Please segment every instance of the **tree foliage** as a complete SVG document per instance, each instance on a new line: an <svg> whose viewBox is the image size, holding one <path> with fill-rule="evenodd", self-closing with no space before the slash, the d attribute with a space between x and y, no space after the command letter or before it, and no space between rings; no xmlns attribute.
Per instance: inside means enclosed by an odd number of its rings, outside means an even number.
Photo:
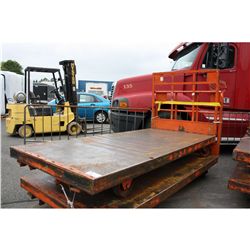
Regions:
<svg viewBox="0 0 250 250"><path fill-rule="evenodd" d="M23 75L24 74L23 71L23 67L16 61L10 60L6 60L8 61L3 61L1 64L1 70L6 71L8 71Z"/></svg>
<svg viewBox="0 0 250 250"><path fill-rule="evenodd" d="M49 79L45 77L45 78L40 79L39 82L48 82L49 80Z"/></svg>

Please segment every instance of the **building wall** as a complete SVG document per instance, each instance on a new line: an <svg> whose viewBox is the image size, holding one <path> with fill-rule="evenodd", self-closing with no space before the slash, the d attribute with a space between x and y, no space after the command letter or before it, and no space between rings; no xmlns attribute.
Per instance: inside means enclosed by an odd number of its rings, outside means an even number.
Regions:
<svg viewBox="0 0 250 250"><path fill-rule="evenodd" d="M107 87L108 91L111 91L112 83L114 82L110 81L104 81L88 80L78 80L78 91L82 91L85 92L86 90L86 83L102 84L105 83L107 84Z"/></svg>

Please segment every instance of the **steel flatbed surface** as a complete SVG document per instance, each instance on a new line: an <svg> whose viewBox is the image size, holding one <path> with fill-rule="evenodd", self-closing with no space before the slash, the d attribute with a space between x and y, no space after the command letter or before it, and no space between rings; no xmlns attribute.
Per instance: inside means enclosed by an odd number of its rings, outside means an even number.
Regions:
<svg viewBox="0 0 250 250"><path fill-rule="evenodd" d="M250 165L243 163L238 163L231 177L228 182L228 188L232 190L236 190L241 192L250 194Z"/></svg>
<svg viewBox="0 0 250 250"><path fill-rule="evenodd" d="M135 178L173 161L207 146L215 142L216 138L215 136L175 131L155 129L140 130L111 134L59 141L39 143L10 147L11 156L17 159L20 165L29 165L30 167L39 169L55 177L57 180L84 191L92 195L115 186L127 179Z"/></svg>
<svg viewBox="0 0 250 250"><path fill-rule="evenodd" d="M130 195L124 198L117 198L111 190L107 190L95 195L89 195L85 193L76 194L73 204L74 208L116 208L120 207L127 208L145 208L156 207L161 202L165 200L198 177L205 173L208 169L214 165L217 161L218 156L200 157L196 155L190 155L171 163L165 168L160 168L138 177ZM31 173L32 174L21 178L21 187L34 197L54 208L67 208L68 206L66 198L63 193L61 188L53 177L38 170ZM65 188L68 197L72 202L74 194Z"/></svg>
<svg viewBox="0 0 250 250"><path fill-rule="evenodd" d="M250 138L248 134L246 134L240 141L238 145L236 147L233 152L233 158L239 162L234 171L231 177L228 182L228 188L232 190L236 190L241 192L250 194Z"/></svg>
<svg viewBox="0 0 250 250"><path fill-rule="evenodd" d="M245 135L240 141L239 143L236 147L233 152L233 158L238 161L248 163L246 164L250 164L250 137L249 135Z"/></svg>

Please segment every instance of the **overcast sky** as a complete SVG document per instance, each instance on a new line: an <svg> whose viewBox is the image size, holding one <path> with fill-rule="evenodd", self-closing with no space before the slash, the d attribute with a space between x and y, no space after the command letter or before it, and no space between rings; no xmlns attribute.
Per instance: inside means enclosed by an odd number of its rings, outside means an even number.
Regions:
<svg viewBox="0 0 250 250"><path fill-rule="evenodd" d="M160 71L165 71L169 68L170 60L168 57L169 52L177 45L174 43L161 43L157 42L149 44L138 43L117 44L97 42L93 43L24 43L3 43L3 59L4 61L9 59L18 61L23 67L32 66L51 67L60 68L59 63L60 60L71 59L75 60L77 69L77 79L102 80L109 80L114 81L122 78L127 77Z"/></svg>
<svg viewBox="0 0 250 250"><path fill-rule="evenodd" d="M226 25L218 25L218 18L207 18L202 4L196 4L194 0L184 1L174 1L158 0L150 1L128 0L124 1L112 0L73 0L69 1L65 0L56 1L46 0L41 1L27 0L4 1L0 17L3 23L0 35L3 35L2 60L12 59L18 61L25 68L26 66L59 67L59 60L74 59L77 65L77 79L116 80L125 77L168 70L169 66L168 53L180 42L190 42L220 40L228 41L243 40L235 37L241 33L245 34L244 25L238 25L236 29L232 27L237 18L228 19L230 6L234 15L234 5L227 6L227 11L220 12L220 20L222 20L222 13L225 13ZM214 6L219 10L225 10L225 4L219 1L211 0L214 4L205 5L208 14L214 13ZM249 9L242 7L239 15L246 19L243 23L248 23ZM191 6L195 6L193 14L186 10ZM199 6L201 10L197 10Z"/></svg>

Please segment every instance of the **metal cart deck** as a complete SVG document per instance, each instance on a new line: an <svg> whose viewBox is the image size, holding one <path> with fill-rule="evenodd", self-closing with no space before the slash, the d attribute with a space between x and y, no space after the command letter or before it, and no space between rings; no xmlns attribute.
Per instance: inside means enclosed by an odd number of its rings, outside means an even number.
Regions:
<svg viewBox="0 0 250 250"><path fill-rule="evenodd" d="M161 202L165 200L192 181L203 174L217 162L217 157L213 156L205 157L200 157L191 155L168 164L166 167L160 168L137 178L133 188L133 192L125 198L118 198L110 189L93 196L84 193L76 194L74 202L74 208L117 208L121 207L126 208L145 208L156 207ZM39 172L41 173L33 173L29 176L21 177L21 186L34 197L36 197L41 201L55 208L67 208L68 204L60 187L52 176ZM67 189L65 189L71 201L74 193Z"/></svg>
<svg viewBox="0 0 250 250"><path fill-rule="evenodd" d="M62 182L80 189L92 195L117 185L123 181L130 178L134 179L138 176L153 170L170 162L207 146L215 142L215 136L164 130L154 129L145 129L131 132L127 132L89 137L69 140L65 141L57 141L44 143L40 143L14 147L11 147L11 156L17 158L19 162L41 170L53 176Z"/></svg>
<svg viewBox="0 0 250 250"><path fill-rule="evenodd" d="M197 71L185 71L189 81L180 81L176 72L154 73L153 78L152 113L151 128L147 129L99 136L73 139L68 141L57 141L10 147L11 157L15 157L21 166L27 165L32 169L37 169L32 175L21 178L21 186L33 196L53 207L64 207L73 206L68 196L72 192L74 199L74 207L153 207L205 172L217 162L221 135L223 95L220 89L219 74L217 70L201 70ZM179 102L180 86L188 86L184 93L191 93L193 101L189 102ZM208 107L210 114L214 116L214 122L202 120L203 115L202 107ZM209 97L207 102L199 102L199 94L205 94ZM118 197L110 193L111 188L119 190L118 194L124 198ZM159 112L168 112L170 116L166 119L159 116ZM189 119L179 119L182 112L187 115ZM132 192L125 193L132 189Z"/></svg>
<svg viewBox="0 0 250 250"><path fill-rule="evenodd" d="M247 133L241 140L237 146L234 150L233 155L233 157L238 163L231 177L228 182L228 188L232 190L236 190L241 192L250 194L250 137Z"/></svg>

